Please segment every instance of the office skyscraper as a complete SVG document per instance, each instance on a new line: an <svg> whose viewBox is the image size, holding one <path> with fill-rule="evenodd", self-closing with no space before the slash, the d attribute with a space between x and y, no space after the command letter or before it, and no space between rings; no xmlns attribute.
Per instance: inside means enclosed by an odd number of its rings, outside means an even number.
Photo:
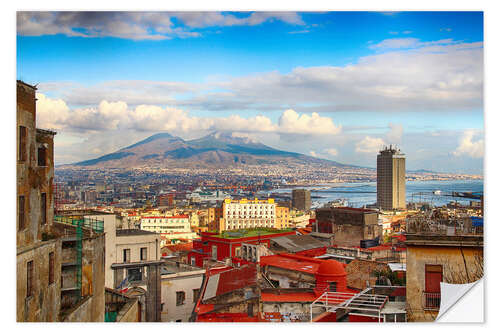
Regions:
<svg viewBox="0 0 500 333"><path fill-rule="evenodd" d="M402 209L406 208L405 172L405 155L395 148L391 146L381 151L377 157L377 204L382 210Z"/></svg>

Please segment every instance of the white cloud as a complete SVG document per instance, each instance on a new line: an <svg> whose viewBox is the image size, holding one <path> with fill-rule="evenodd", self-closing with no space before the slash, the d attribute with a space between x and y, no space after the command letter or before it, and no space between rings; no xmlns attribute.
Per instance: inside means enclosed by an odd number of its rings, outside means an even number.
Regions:
<svg viewBox="0 0 500 333"><path fill-rule="evenodd" d="M384 140L380 138L375 138L368 136L365 137L365 138L356 144L356 148L355 151L361 153L377 153L382 149L385 144Z"/></svg>
<svg viewBox="0 0 500 333"><path fill-rule="evenodd" d="M251 12L248 16L238 17L230 13L212 12L179 12L177 13L171 13L176 17L180 19L187 26L197 28L216 26L222 27L223 26L251 25L258 25L273 20L277 20L294 25L303 25L304 23L299 14L294 12Z"/></svg>
<svg viewBox="0 0 500 333"><path fill-rule="evenodd" d="M380 49L384 50L389 49L415 49L429 46L438 45L449 45L458 44L460 43L451 39L445 39L434 41L423 42L416 38L409 38L396 38L386 39L376 44L373 44L368 47L371 49ZM411 31L404 31L405 34L411 33Z"/></svg>
<svg viewBox="0 0 500 333"><path fill-rule="evenodd" d="M391 144L400 144L403 134L403 126L400 124L394 124L390 123L389 126L390 130L389 131L386 135L386 140Z"/></svg>
<svg viewBox="0 0 500 333"><path fill-rule="evenodd" d="M279 131L282 133L295 133L317 135L335 135L341 133L341 126L336 126L330 118L326 117L322 117L317 113L313 112L310 116L306 114L300 115L292 109L285 110L279 119Z"/></svg>
<svg viewBox="0 0 500 333"><path fill-rule="evenodd" d="M482 43L463 43L437 41L433 42L416 42L419 46L411 51L398 49L388 52L363 57L356 63L343 66L297 67L285 75L276 71L232 78L222 77L200 84L180 82L130 81L111 81L89 86L64 83L41 83L38 91L62 98L70 105L94 105L103 100L125 102L129 105L152 104L207 111L240 111L253 110L270 111L293 109L298 112L347 111L416 111L477 110L483 107L483 52Z"/></svg>
<svg viewBox="0 0 500 333"><path fill-rule="evenodd" d="M314 157L318 157L317 153L316 152L311 150L309 153L310 156Z"/></svg>
<svg viewBox="0 0 500 333"><path fill-rule="evenodd" d="M110 11L90 12L37 12L19 11L17 15L17 33L26 36L35 36L61 34L72 37L112 37L136 40L161 40L175 38L201 37L200 33L189 29L217 26L250 25L256 25L275 20L294 25L304 25L300 15L294 12L254 12L245 17L237 17L232 14L216 12L114 12ZM177 26L172 18L176 18L183 22L184 26Z"/></svg>
<svg viewBox="0 0 500 333"><path fill-rule="evenodd" d="M473 138L479 134L473 130L466 130L463 134L460 140L459 146L457 148L453 153L453 155L458 157L461 156L467 156L473 158L482 158L484 155L484 139L479 139L473 142Z"/></svg>
<svg viewBox="0 0 500 333"><path fill-rule="evenodd" d="M55 99L47 98L44 94L38 93L36 94L37 102L36 101L37 109L37 127L45 129L57 130L62 128L62 124L63 124L68 120L69 116L69 110L70 110L65 101L61 99Z"/></svg>
<svg viewBox="0 0 500 333"><path fill-rule="evenodd" d="M338 150L334 148L332 148L324 150L326 151L328 155L332 156L336 157L334 156L338 156Z"/></svg>
<svg viewBox="0 0 500 333"><path fill-rule="evenodd" d="M317 113L307 114L300 114L290 109L283 112L277 123L273 123L271 119L262 115L246 118L234 114L227 117L204 118L192 116L186 111L173 107L162 107L155 105L139 105L134 108L129 107L124 101L113 102L101 101L96 107L80 108L71 110L63 100L47 98L44 94L37 93L38 126L47 128L60 129L77 132L114 130L119 129L131 129L139 131L166 131L179 134L194 131L221 131L245 133L262 133L297 134L309 136L322 135L335 135L341 132L341 126L336 126L330 117L320 117Z"/></svg>

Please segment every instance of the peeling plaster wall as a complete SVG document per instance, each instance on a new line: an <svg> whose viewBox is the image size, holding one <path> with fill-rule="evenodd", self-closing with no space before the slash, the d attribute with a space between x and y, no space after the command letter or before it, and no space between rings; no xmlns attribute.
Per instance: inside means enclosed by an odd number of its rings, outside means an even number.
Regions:
<svg viewBox="0 0 500 333"><path fill-rule="evenodd" d="M59 240L50 240L52 241L42 242L33 248L27 249L23 252L18 252L17 258L17 321L53 322L58 320L60 308L61 258L61 244ZM33 295L27 298L27 262L33 261ZM49 253L54 252L54 282L49 285Z"/></svg>
<svg viewBox="0 0 500 333"><path fill-rule="evenodd" d="M35 93L34 89L18 83L17 87L16 138L17 184L16 213L19 210L19 202L17 198L21 195L25 195L25 217L24 228L20 230L19 225L19 215L16 214L17 246L26 246L42 239L42 233L50 231L53 218L53 201L52 186L54 174L53 145L53 140L54 134L51 132L41 131L36 129ZM27 130L26 137L26 152L24 161L19 161L19 154L20 126L24 126ZM47 201L47 223L41 226L41 193L46 193ZM46 158L46 166L38 166L37 154L38 148L43 145L47 149Z"/></svg>
<svg viewBox="0 0 500 333"><path fill-rule="evenodd" d="M52 186L54 174L53 147L53 138L55 133L36 129L35 88L17 81L16 132L16 223L17 264L16 268L17 276L17 321L58 321L61 304L60 284L61 278L61 242L57 240L42 241L42 234L51 234L53 218L53 199ZM28 261L33 261L32 295L27 298L27 265ZM24 126L26 130L24 159L20 159L20 126ZM24 227L20 228L19 219L19 199L21 195L25 197L24 214ZM52 251L54 255L54 282L49 285L49 255ZM38 166L38 149L42 145L46 150L46 166ZM46 193L46 223L42 224L42 206L41 193Z"/></svg>
<svg viewBox="0 0 500 333"><path fill-rule="evenodd" d="M483 258L483 247L461 247L415 246L408 246L407 250L406 297L407 301L408 321L414 321L418 322L427 321L434 321L439 311L434 311L424 310L423 292L425 291L425 264L439 265L443 265L443 282L450 283L470 283L479 279L483 274L483 265L477 262L478 257ZM470 278L467 282L464 260L467 266L467 270Z"/></svg>

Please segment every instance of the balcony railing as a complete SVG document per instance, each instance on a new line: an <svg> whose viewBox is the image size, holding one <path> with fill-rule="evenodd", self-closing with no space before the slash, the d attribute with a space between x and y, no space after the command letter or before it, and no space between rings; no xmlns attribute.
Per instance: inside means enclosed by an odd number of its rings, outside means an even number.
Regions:
<svg viewBox="0 0 500 333"><path fill-rule="evenodd" d="M93 218L84 217L64 216L54 216L54 221L65 224L87 228L92 229L94 232L101 233L104 231L104 221Z"/></svg>
<svg viewBox="0 0 500 333"><path fill-rule="evenodd" d="M439 310L440 306L441 293L436 293L424 292L423 295L423 304L424 310Z"/></svg>

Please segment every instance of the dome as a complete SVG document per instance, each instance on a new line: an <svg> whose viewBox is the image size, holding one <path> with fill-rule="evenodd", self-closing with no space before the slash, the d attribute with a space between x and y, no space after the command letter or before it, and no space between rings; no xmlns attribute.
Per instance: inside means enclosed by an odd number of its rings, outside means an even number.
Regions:
<svg viewBox="0 0 500 333"><path fill-rule="evenodd" d="M317 272L317 274L321 275L336 276L345 276L346 274L343 264L335 260L329 259L331 260L325 260L321 263Z"/></svg>

